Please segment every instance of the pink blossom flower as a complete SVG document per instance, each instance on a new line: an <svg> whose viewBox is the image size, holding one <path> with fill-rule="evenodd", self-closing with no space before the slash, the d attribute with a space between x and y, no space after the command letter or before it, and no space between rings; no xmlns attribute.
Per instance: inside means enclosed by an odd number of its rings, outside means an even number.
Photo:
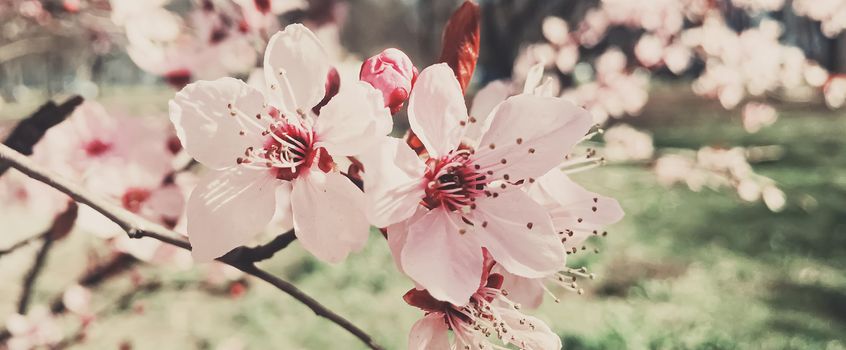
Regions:
<svg viewBox="0 0 846 350"><path fill-rule="evenodd" d="M568 254L575 253L590 236L605 235L604 228L622 219L624 215L623 210L615 199L589 191L574 182L561 171L556 169L538 178L536 182L527 186L526 190L530 197L548 210L563 248ZM532 308L539 306L543 299L543 294L553 294L547 290L547 285L557 285L563 289L581 293L581 290L576 283L576 277L592 277L583 269L574 269L561 265L557 271L540 278L528 278L511 274L504 270L498 271L506 276L503 288L508 291L510 299Z"/></svg>
<svg viewBox="0 0 846 350"><path fill-rule="evenodd" d="M317 115L311 109L324 98L326 78L330 68L327 56L311 31L296 23L271 37L264 59L264 71L268 94L232 78L196 82L185 87L170 103L171 120L186 151L213 171L200 181L188 200L187 229L196 261L209 261L247 242L270 222L278 207L290 202L296 234L303 247L322 260L336 262L362 247L367 239L369 226L361 211L364 205L364 193L335 169L333 159L362 153L391 130L391 118L378 91L363 82L342 85L339 91Z"/></svg>
<svg viewBox="0 0 846 350"><path fill-rule="evenodd" d="M405 53L397 49L389 48L374 56L369 58L362 63L359 78L382 92L385 102L385 106L390 108L392 114L396 113L403 105L408 98L415 80L418 74L417 69Z"/></svg>
<svg viewBox="0 0 846 350"><path fill-rule="evenodd" d="M750 133L755 133L763 128L771 125L777 121L778 114L775 108L770 105L765 103L749 102L743 107L742 118L743 126L746 131Z"/></svg>
<svg viewBox="0 0 846 350"><path fill-rule="evenodd" d="M593 123L587 112L559 98L525 95L510 97L496 107L487 121L488 128L481 136L476 149L460 144L464 131L478 120L468 116L459 84L448 65L438 64L425 69L420 75L409 100L409 120L411 128L425 147L428 157L424 162L400 140L389 139L375 152L362 159L365 165L365 191L368 195L368 216L374 225L388 228L389 243L404 272L436 298L458 305L464 305L476 289L482 266L482 247L487 248L495 260L512 273L529 277L539 277L555 271L563 265L565 255L559 244L550 218L545 210L519 189L559 164L568 150L586 134Z"/></svg>
<svg viewBox="0 0 846 350"><path fill-rule="evenodd" d="M626 124L618 124L610 128L602 135L605 142L604 154L605 158L611 161L645 160L651 158L654 152L653 140L650 134L640 131Z"/></svg>
<svg viewBox="0 0 846 350"><path fill-rule="evenodd" d="M165 146L165 131L145 119L119 116L108 112L100 105L94 102L88 101L79 106L67 120L46 132L45 136L34 147L33 156L37 161L55 171L71 177L76 177L84 181L110 167L115 166L129 159L145 169L162 177L170 168L170 155ZM91 187L97 187L95 182Z"/></svg>
<svg viewBox="0 0 846 350"><path fill-rule="evenodd" d="M62 340L62 331L60 326L56 321L48 308L43 305L37 305L31 309L27 315L15 314L10 315L6 321L6 327L10 334L10 338L6 344L9 350L27 350L37 348L49 348Z"/></svg>
<svg viewBox="0 0 846 350"><path fill-rule="evenodd" d="M491 337L497 338L505 345L512 344L522 349L544 350L561 348L560 338L542 321L534 317L525 315L518 311L519 305L512 302L501 288L503 284L503 275L491 272L494 263L491 259L486 260L480 283L474 282L477 286L468 303L459 306L438 300L425 290L412 289L404 297L406 302L427 312L425 316L413 325L409 335L408 350L487 349L504 348L489 341ZM451 343L447 334L450 329L455 334Z"/></svg>

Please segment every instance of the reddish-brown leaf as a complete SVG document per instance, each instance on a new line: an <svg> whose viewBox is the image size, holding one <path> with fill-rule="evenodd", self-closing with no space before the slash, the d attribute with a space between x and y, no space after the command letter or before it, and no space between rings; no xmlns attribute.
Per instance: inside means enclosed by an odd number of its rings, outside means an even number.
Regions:
<svg viewBox="0 0 846 350"><path fill-rule="evenodd" d="M444 30L442 50L439 62L445 62L452 68L463 90L467 87L472 77L478 59L480 44L480 8L473 0L466 0L459 9L453 13Z"/></svg>

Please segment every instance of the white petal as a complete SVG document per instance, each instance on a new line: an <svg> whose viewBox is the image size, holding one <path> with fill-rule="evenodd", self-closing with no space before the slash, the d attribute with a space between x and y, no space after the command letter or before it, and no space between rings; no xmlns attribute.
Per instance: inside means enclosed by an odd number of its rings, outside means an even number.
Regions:
<svg viewBox="0 0 846 350"><path fill-rule="evenodd" d="M262 112L262 106L264 102L262 93L239 80L231 78L223 78L213 81L198 81L183 88L169 104L170 116L179 138L186 151L201 163L213 169L222 169L236 164L236 160L249 146L261 143L260 128L246 120ZM240 135L241 130L246 135Z"/></svg>
<svg viewBox="0 0 846 350"><path fill-rule="evenodd" d="M409 123L412 130L418 137L432 156L441 156L458 147L463 131L468 119L467 112L461 88L450 67L444 63L429 66L421 72L416 81L409 99L408 112Z"/></svg>
<svg viewBox="0 0 846 350"><path fill-rule="evenodd" d="M499 179L508 174L512 182L520 179L537 178L561 163L570 149L586 135L593 123L591 116L588 112L563 99L523 94L511 97L497 107L491 117L489 127L484 132L475 156L476 162L485 168L494 171L493 179Z"/></svg>
<svg viewBox="0 0 846 350"><path fill-rule="evenodd" d="M480 89L474 98L470 111L470 116L473 118L467 127L464 137L473 142L478 142L481 136L483 128L486 124L487 119L496 106L505 100L511 93L511 88L509 83L501 80L497 80L487 84L484 88Z"/></svg>
<svg viewBox="0 0 846 350"><path fill-rule="evenodd" d="M245 244L262 231L271 219L276 208L275 201L275 189L282 181L273 178L269 172L231 168L222 171L206 174L191 193L188 203L187 218L188 236L193 248L192 255L197 262L210 261L225 254L232 249Z"/></svg>
<svg viewBox="0 0 846 350"><path fill-rule="evenodd" d="M412 215L419 204L424 195L423 175L425 171L425 165L411 148L402 140L390 137L384 137L381 144L373 148L360 158L365 168L364 179L368 218L372 224L378 227L384 227L403 220Z"/></svg>
<svg viewBox="0 0 846 350"><path fill-rule="evenodd" d="M500 266L495 264L493 272L503 275L503 284L501 288L508 292L508 299L520 304L522 308L535 309L541 305L545 292L543 288L544 278L527 278L512 274Z"/></svg>
<svg viewBox="0 0 846 350"><path fill-rule="evenodd" d="M304 178L299 179L294 183L292 195L292 205L295 233L304 248L323 261L334 263L344 260L350 252L360 250L365 244L369 234L369 225L363 212L364 204L364 195L348 178L336 172L324 173L314 170Z"/></svg>
<svg viewBox="0 0 846 350"><path fill-rule="evenodd" d="M430 313L415 323L409 333L408 350L449 350L450 346L448 336L448 328L443 314L439 313Z"/></svg>
<svg viewBox="0 0 846 350"><path fill-rule="evenodd" d="M624 213L617 200L588 191L570 179L561 171L554 169L538 179L534 185L528 187L527 191L531 197L546 207L550 214L556 231L572 231L572 236L568 236L564 244L566 248L580 247L584 240L605 226L615 223L623 218Z"/></svg>
<svg viewBox="0 0 846 350"><path fill-rule="evenodd" d="M509 326L512 334L504 339L517 346L519 345L521 349L532 350L562 349L561 339L541 320L535 317L523 314L510 306L502 306L497 308L505 323Z"/></svg>
<svg viewBox="0 0 846 350"><path fill-rule="evenodd" d="M315 35L308 29L300 24L290 24L284 30L273 35L268 43L264 58L264 73L271 104L285 113L296 113L298 109L306 112L322 100L325 93L325 81L330 68L328 58L322 46Z"/></svg>
<svg viewBox="0 0 846 350"><path fill-rule="evenodd" d="M437 299L457 305L465 305L478 288L482 273L483 252L473 232L460 234L458 225L455 221L460 219L451 217L453 213L438 208L428 212L419 220L410 224L407 240L402 252L402 265L405 273Z"/></svg>
<svg viewBox="0 0 846 350"><path fill-rule="evenodd" d="M414 223L424 216L429 210L419 205L417 209L411 217L406 220L400 221L387 227L387 235L386 233L389 248L396 266L401 273L405 274L401 261L402 251L406 243L410 224Z"/></svg>
<svg viewBox="0 0 846 350"><path fill-rule="evenodd" d="M494 259L510 272L525 277L534 278L543 277L564 267L566 254L558 240L550 218L545 209L521 191L509 191L501 193L498 197L481 197L476 200L477 207L473 214L474 226L481 242L490 252Z"/></svg>
<svg viewBox="0 0 846 350"><path fill-rule="evenodd" d="M338 94L332 98L326 106L321 109L315 128L318 139L318 146L324 147L332 156L351 156L361 154L379 140L379 136L387 135L392 129L392 120L389 109L384 107L384 103L380 92L365 82L358 81L342 85Z"/></svg>

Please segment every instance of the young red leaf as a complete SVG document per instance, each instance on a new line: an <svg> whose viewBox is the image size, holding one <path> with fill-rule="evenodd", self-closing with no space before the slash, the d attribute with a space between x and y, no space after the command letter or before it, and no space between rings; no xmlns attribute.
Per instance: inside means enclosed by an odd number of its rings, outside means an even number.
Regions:
<svg viewBox="0 0 846 350"><path fill-rule="evenodd" d="M480 43L480 8L473 0L466 0L459 9L455 11L447 23L444 30L442 50L439 62L445 62L452 68L463 90L467 87L472 77L478 59Z"/></svg>

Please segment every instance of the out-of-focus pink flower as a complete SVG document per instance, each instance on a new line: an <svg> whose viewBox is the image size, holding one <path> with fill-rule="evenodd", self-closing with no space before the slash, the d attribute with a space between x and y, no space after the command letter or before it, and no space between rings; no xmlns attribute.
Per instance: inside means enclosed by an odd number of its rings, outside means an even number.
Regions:
<svg viewBox="0 0 846 350"><path fill-rule="evenodd" d="M62 296L62 301L65 307L72 312L80 316L90 316L90 311L92 297L92 293L89 289L77 284L74 284L66 289Z"/></svg>
<svg viewBox="0 0 846 350"><path fill-rule="evenodd" d="M188 200L187 231L193 247L192 254L197 261L209 261L240 245L246 244L270 222L278 206L290 204L297 236L304 247L323 261L337 262L364 246L370 227L361 211L364 206L364 194L335 168L333 159L359 154L371 147L392 129L392 121L378 90L363 82L342 85L340 90L316 116L311 109L325 97L326 79L330 66L326 55L313 33L302 25L295 24L272 36L265 53L264 68L267 95L239 80L228 78L189 84L170 102L170 116L185 150L201 163L214 170L200 181Z"/></svg>
<svg viewBox="0 0 846 350"><path fill-rule="evenodd" d="M742 118L743 126L746 131L750 133L755 133L763 128L771 125L776 122L778 115L777 110L770 105L765 103L749 102L743 107Z"/></svg>
<svg viewBox="0 0 846 350"><path fill-rule="evenodd" d="M587 112L561 99L524 94L508 98L497 107L488 118L488 129L475 144L480 145L474 150L460 143L465 130L479 120L468 116L459 84L448 66L440 64L425 69L421 74L409 101L409 117L411 128L425 147L428 157L424 162L402 141L390 138L376 151L361 158L365 165L365 191L368 195L368 217L375 226L388 227L389 243L404 272L438 299L463 306L476 289L482 264L481 251L483 247L510 272L527 277L540 277L555 271L563 265L565 255L561 249L548 213L519 188L560 164L564 156L561 150L568 150L586 134L593 123Z"/></svg>
<svg viewBox="0 0 846 350"><path fill-rule="evenodd" d="M506 297L506 292L502 290L503 276L490 271L494 264L490 259L486 259L479 283L474 281L477 286L467 304L457 305L441 301L431 295L428 291L413 289L405 294L404 299L408 304L417 307L426 312L425 316L413 325L409 335L408 350L484 349L495 349L500 347L489 340L493 335L505 345L511 344L522 349L561 349L561 339L541 320L518 311L519 306ZM448 333L451 329L454 335L451 342Z"/></svg>
<svg viewBox="0 0 846 350"><path fill-rule="evenodd" d="M38 348L49 348L62 340L62 331L48 308L43 305L37 305L32 308L27 315L13 314L8 317L6 321L6 327L10 334L7 344L9 350L26 350Z"/></svg>
<svg viewBox="0 0 846 350"><path fill-rule="evenodd" d="M642 132L626 124L618 124L608 129L603 135L606 144L604 151L605 158L611 161L619 161L642 160L650 159L652 157L654 150L652 137L648 133Z"/></svg>
<svg viewBox="0 0 846 350"><path fill-rule="evenodd" d="M823 87L824 97L825 101L829 108L836 109L842 107L846 102L846 76L842 75L836 75L831 77L827 83Z"/></svg>
<svg viewBox="0 0 846 350"><path fill-rule="evenodd" d="M64 122L49 130L34 148L33 155L38 162L66 176L77 177L86 182L91 174L99 174L101 170L120 164L128 159L157 174L165 174L170 168L170 156L165 146L166 133L148 120L121 116L109 113L100 105L94 102L88 101L79 106Z"/></svg>
<svg viewBox="0 0 846 350"><path fill-rule="evenodd" d="M418 74L417 68L413 64L406 54L399 49L389 48L374 56L369 58L362 63L359 79L368 83L378 90L381 91L385 102L385 106L390 108L392 114L397 112L408 98Z"/></svg>

